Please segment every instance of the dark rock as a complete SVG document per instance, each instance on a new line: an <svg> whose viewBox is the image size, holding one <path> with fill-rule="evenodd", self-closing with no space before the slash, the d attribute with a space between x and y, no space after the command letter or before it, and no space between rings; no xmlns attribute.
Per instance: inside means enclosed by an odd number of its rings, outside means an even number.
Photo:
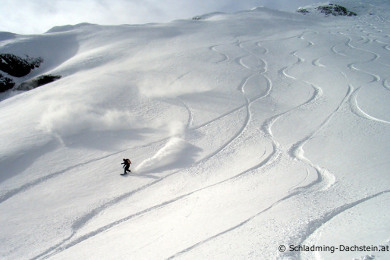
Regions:
<svg viewBox="0 0 390 260"><path fill-rule="evenodd" d="M344 7L336 4L331 4L324 6L320 6L316 8L318 10L326 15L341 16L356 16L357 14L351 11L347 10L348 9Z"/></svg>
<svg viewBox="0 0 390 260"><path fill-rule="evenodd" d="M7 73L12 76L17 77L21 77L25 76L30 73L32 69L39 67L43 60L42 58L32 58L28 56L26 58L22 58L12 54L0 54L0 70Z"/></svg>
<svg viewBox="0 0 390 260"><path fill-rule="evenodd" d="M347 10L348 9L344 7L339 5L330 3L331 4L315 7L317 8L300 8L296 11L299 13L306 14L311 12L315 10L312 9L315 9L319 11L321 13L325 14L326 16L330 15L337 16L354 16L358 15L354 12Z"/></svg>
<svg viewBox="0 0 390 260"><path fill-rule="evenodd" d="M303 14L309 13L310 12L306 9L304 8L300 8L296 11Z"/></svg>
<svg viewBox="0 0 390 260"><path fill-rule="evenodd" d="M17 90L21 90L25 91L33 89L49 83L57 80L61 78L61 76L59 75L44 75L40 76L31 80L24 82L15 89Z"/></svg>
<svg viewBox="0 0 390 260"><path fill-rule="evenodd" d="M7 91L8 90L13 88L15 84L13 80L0 74L0 93L3 92Z"/></svg>

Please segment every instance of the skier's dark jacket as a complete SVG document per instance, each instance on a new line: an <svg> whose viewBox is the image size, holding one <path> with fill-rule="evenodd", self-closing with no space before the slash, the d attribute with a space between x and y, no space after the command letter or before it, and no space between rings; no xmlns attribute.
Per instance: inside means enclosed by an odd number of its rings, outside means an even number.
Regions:
<svg viewBox="0 0 390 260"><path fill-rule="evenodd" d="M123 167L125 168L126 166L126 168L130 167L131 162L130 159L123 159L123 163L120 163L124 165Z"/></svg>

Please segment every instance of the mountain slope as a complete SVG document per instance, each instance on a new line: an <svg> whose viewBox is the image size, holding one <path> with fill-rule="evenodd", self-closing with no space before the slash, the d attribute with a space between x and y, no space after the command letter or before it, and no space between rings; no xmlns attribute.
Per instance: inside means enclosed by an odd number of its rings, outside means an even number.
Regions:
<svg viewBox="0 0 390 260"><path fill-rule="evenodd" d="M1 42L0 52L43 58L44 62L30 77L42 74L63 75L60 80L0 101L0 213L0 256L6 259L87 259L226 258L270 259L294 257L305 258L359 258L370 254L386 258L389 252L328 252L306 252L290 251L289 245L389 245L388 199L390 188L388 154L390 150L389 85L390 29L386 3L378 1L374 6L356 1L340 2L358 13L358 17L327 17L285 13L262 8L234 14L214 14L163 24L108 26L85 24L57 27L42 35L16 35ZM131 158L133 175L120 176L122 158ZM279 245L287 246L287 252L278 252Z"/></svg>

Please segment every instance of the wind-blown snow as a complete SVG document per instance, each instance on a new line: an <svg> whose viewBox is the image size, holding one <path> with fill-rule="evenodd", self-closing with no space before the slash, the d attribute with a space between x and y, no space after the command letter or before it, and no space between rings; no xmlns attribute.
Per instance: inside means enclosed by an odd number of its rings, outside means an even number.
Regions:
<svg viewBox="0 0 390 260"><path fill-rule="evenodd" d="M390 144L390 20L388 2L378 1L337 1L359 15L355 17L328 17L287 13L261 8L234 14L218 13L200 16L200 20L184 20L163 24L108 26L85 24L57 28L43 35L2 37L0 52L44 58L44 65L22 80L48 73L64 76L59 80L28 92L9 93L0 103L0 255L2 259L164 259L168 258L211 259L362 259L372 257L387 259L390 252L340 251L305 252L289 251L289 245L348 246L389 245L390 231L388 202L390 187L388 175ZM120 177L122 158L131 158L133 173ZM280 244L288 247L286 252L278 251Z"/></svg>

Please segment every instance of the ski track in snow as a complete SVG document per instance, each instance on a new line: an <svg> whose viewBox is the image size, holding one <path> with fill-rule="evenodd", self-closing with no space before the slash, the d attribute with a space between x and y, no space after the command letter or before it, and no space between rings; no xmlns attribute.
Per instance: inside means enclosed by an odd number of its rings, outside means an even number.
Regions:
<svg viewBox="0 0 390 260"><path fill-rule="evenodd" d="M210 47L209 46L209 50L213 51L222 56L222 59L221 60L216 62L216 63L227 62L230 60L230 57L222 52L218 51L217 48L217 47L221 45L214 45Z"/></svg>
<svg viewBox="0 0 390 260"><path fill-rule="evenodd" d="M188 120L186 126L187 131L192 126L193 122L193 114L190 108L181 98L177 98L186 110L188 114Z"/></svg>
<svg viewBox="0 0 390 260"><path fill-rule="evenodd" d="M390 86L386 78L385 80L384 78L383 82L383 86L385 89L390 91Z"/></svg>
<svg viewBox="0 0 390 260"><path fill-rule="evenodd" d="M369 75L373 79L369 82L367 84L375 83L381 81L381 76L377 75L358 68L358 64L364 64L371 63L376 61L380 58L379 54L371 51L355 47L351 44L353 40L350 36L346 35L345 33L339 32L339 34L347 38L346 45L349 48L362 52L371 54L373 56L372 58L362 62L354 62L347 65L348 68L352 71L357 71L364 74ZM377 118L371 115L362 109L359 105L357 100L359 93L364 87L360 87L354 90L349 100L350 103L351 111L360 117L373 121L386 124L390 124L390 122L382 119ZM386 80L383 80L383 87L387 88L386 84Z"/></svg>
<svg viewBox="0 0 390 260"><path fill-rule="evenodd" d="M382 195L386 194L390 192L390 190L385 190L358 200L355 201L350 203L345 204L334 209L320 217L316 219L309 222L307 226L307 230L304 233L301 240L296 243L300 245L305 244L305 240L309 238L316 230L325 225L332 219L337 216L350 209L370 200L378 197ZM287 256L292 256L297 259L301 259L300 258L301 253L299 252L289 252L284 255Z"/></svg>
<svg viewBox="0 0 390 260"><path fill-rule="evenodd" d="M138 149L146 147L169 140L169 137L163 139L152 142L144 145L132 147L116 152L112 153L99 157L94 158L82 163L76 164L59 171L52 173L31 181L16 188L12 189L8 191L0 197L0 203L2 203L16 195L18 195L43 183L55 178L59 177L67 172L77 168L89 165L101 160L107 159L111 157L128 151L134 149Z"/></svg>
<svg viewBox="0 0 390 260"><path fill-rule="evenodd" d="M314 164L314 163L304 156L303 146L311 139L322 129L330 122L335 115L348 100L352 92L352 87L350 86L344 98L339 105L321 124L321 125L310 134L305 137L291 146L288 152L290 156L308 164L313 168L314 168L318 175L318 180L324 187L321 188L321 190L325 190L335 183L335 177L325 169L319 166Z"/></svg>
<svg viewBox="0 0 390 260"><path fill-rule="evenodd" d="M65 243L76 235L78 230L87 222L83 221L89 221L91 217L97 215L97 213L91 214L91 216L85 216L85 220L80 220L79 227L75 225L74 231L71 236L70 236L55 246L50 248L43 253L37 256L32 259L38 259L43 256L45 258L52 256L62 251L70 248L78 244L99 234L127 221L139 216L152 212L153 210L157 210L163 207L179 201L197 193L224 183L235 179L249 172L268 164L270 155L259 164L236 175L232 177L210 185L201 188L179 196L163 202L157 205L148 208L113 222L97 229L82 236L77 238L69 243ZM105 209L121 201L117 200L110 205L106 205L108 206L103 208ZM131 192L133 193L127 195L126 198L127 198L136 192ZM265 150L260 159L265 155L266 151Z"/></svg>
<svg viewBox="0 0 390 260"><path fill-rule="evenodd" d="M316 171L317 175L317 179L311 183L303 187L296 188L295 186L289 190L290 194L279 200L267 208L261 211L240 223L230 228L197 243L169 257L171 259L178 257L214 239L239 228L258 216L284 201L302 193L313 193L326 190L334 184L335 180L334 175L317 165L316 165L303 155L303 146L331 121L335 115L353 96L358 91L353 89L352 85L348 83L348 88L344 97L334 111L311 133L291 146L288 150L288 155L305 163ZM359 200L355 202L344 205L330 211L320 218L310 222L307 225L307 232L302 236L301 241L294 244L301 244L311 234L322 225L337 215L355 206L368 200L390 191L385 191ZM313 96L306 102L296 107L267 119L262 127L263 131L272 139L273 144L279 155L281 154L280 145L274 137L272 133L272 125L281 117L301 107L303 107L313 102L322 95L322 89L306 81L301 80L315 89ZM294 76L286 72L293 67L306 61L297 55L299 49L289 54L297 58L297 63L283 68L278 72L285 77L294 80L299 80ZM319 58L315 58L311 64L318 67L326 67L319 63ZM378 59L379 55L375 53L371 53L375 56L367 62L372 62ZM333 45L330 50L337 55L347 56L336 51ZM350 43L352 41L350 38L346 41L345 45L354 49ZM379 76L366 72L376 80ZM313 42L309 41L307 47L315 46ZM365 114L366 118L372 120L378 120ZM298 38L304 40L304 33ZM308 177L309 173L307 169L307 174L305 178L301 183ZM353 64L348 66L350 70ZM346 76L342 73L345 78Z"/></svg>
<svg viewBox="0 0 390 260"><path fill-rule="evenodd" d="M306 164L310 167L314 169L317 174L317 179L312 183L304 187L302 187L298 190L306 189L317 184L321 184L323 187L323 189L328 189L334 182L334 176L324 169L310 161L309 159L304 156L303 146L321 130L333 117L345 102L351 91L349 90L345 97L335 111L328 116L323 123L320 124L318 128L313 131L312 133L300 140L295 143L287 150L287 154L294 159L301 161ZM311 86L314 90L312 97L304 103L278 115L272 118L271 117L267 123L267 120L264 128L268 135L272 136L272 132L271 128L275 121L281 117L296 110L304 107L316 102L323 94L323 90L319 87L311 83L304 80L299 79L286 71L305 62L305 60L298 55L299 50L295 50L289 54L297 58L297 62L290 66L284 67L280 72L284 77L295 80L298 80L306 84ZM305 40L304 35L309 33L320 34L317 32L304 32L301 36L297 37L302 40ZM308 41L306 48L309 48L315 45L312 41ZM311 63L313 66L317 66L316 61L320 60L316 57ZM281 146L275 141L277 147ZM323 64L322 67L326 67Z"/></svg>
<svg viewBox="0 0 390 260"><path fill-rule="evenodd" d="M350 203L345 204L334 209L315 219L310 221L307 225L307 230L299 237L301 237L298 241L294 241L294 244L304 244L305 242L314 232L333 218L342 213L356 206L369 200L390 192L390 190L386 190L366 197ZM341 107L343 105L349 103L350 110L359 116L364 118L370 120L382 123L388 124L389 122L374 117L369 115L362 110L358 105L356 98L361 87L355 90L349 82L349 90L337 109L327 118L318 130L324 126L334 115ZM379 54L359 48L357 48L351 45L352 40L349 36L345 46L353 49L369 53L374 57L365 62L360 63L368 63L376 61L380 56ZM368 83L380 81L380 76L362 70L357 68L356 65L359 63L351 63L346 66L351 70L355 70L369 75L374 79ZM284 256L300 259L300 252L296 253L292 252L288 252ZM348 56L334 51L335 46L332 46L332 52L338 55L343 56ZM297 150L296 147L293 146L291 152L296 154ZM383 85L386 89L385 83L387 81L383 80ZM343 73L344 78L345 77L348 82L347 76ZM369 43L370 41L364 42ZM307 141L301 140L305 142Z"/></svg>
<svg viewBox="0 0 390 260"><path fill-rule="evenodd" d="M201 241L179 252L178 252L171 256L166 259L173 259L186 253L210 241L219 237L235 230L243 226L255 218L268 211L288 199L300 193L296 191L275 202L268 207L252 216L248 218L234 226L221 232Z"/></svg>
<svg viewBox="0 0 390 260"><path fill-rule="evenodd" d="M172 259L182 255L212 240L237 229L264 213L283 202L303 192L316 192L328 189L334 182L334 176L327 171L316 165L304 156L302 148L304 144L324 127L333 117L346 102L351 93L352 89L350 85L346 95L338 106L313 133L312 133L296 143L288 150L288 155L305 163L310 167L314 168L317 173L317 179L308 185L300 188L296 188L299 184L289 189L289 194L274 203L265 209L246 219L241 223L201 241L169 257L168 259ZM262 130L265 132L266 136L270 137L273 143L274 149L274 153L270 155L274 159L279 157L282 153L280 144L272 134L272 125L281 117L291 112L315 102L322 94L322 89L307 82L305 82L314 88L313 96L303 103L286 111L267 119L262 126ZM298 49L289 54L297 58L297 62L294 64L281 69L279 73L286 77L294 80L298 80L295 76L289 75L286 71L304 62L304 59L297 56ZM314 46L313 42L309 41L309 43L306 47ZM304 33L297 38L304 40ZM308 169L305 180L309 174ZM313 188L317 185L321 186L318 188ZM299 149L299 153L295 152Z"/></svg>
<svg viewBox="0 0 390 260"><path fill-rule="evenodd" d="M386 124L390 124L390 122L385 120L380 119L370 115L360 108L358 103L357 101L357 97L359 93L359 91L363 88L361 87L357 89L356 89L351 96L350 101L351 107L351 111L353 112L360 117L361 117L365 119L381 123Z"/></svg>
<svg viewBox="0 0 390 260"><path fill-rule="evenodd" d="M315 164L304 156L303 146L331 121L334 116L348 100L352 92L353 88L350 84L348 90L345 96L336 109L311 133L302 139L293 144L288 150L288 153L292 158L297 159L307 164L315 170L317 174L317 181L312 183L314 184L318 182L323 186L320 190L325 190L329 188L335 181L334 176L326 170ZM315 90L313 97L313 101L323 95L323 90L319 87L311 83L304 80L300 80L303 82L312 86ZM296 64L298 65L304 62L304 59L299 57L297 54L298 50L290 54L297 57L298 61ZM317 66L317 62L320 58L316 58L310 63L314 66L321 67L326 67L325 65ZM314 42L309 41L308 47L314 46ZM299 39L305 40L304 35ZM290 76L290 78L295 78L294 76ZM318 32L314 32L315 34L319 34ZM283 74L286 74L285 70ZM304 188L308 189L308 186Z"/></svg>
<svg viewBox="0 0 390 260"><path fill-rule="evenodd" d="M127 149L125 150L120 151L110 154L97 158L92 159L86 162L81 163L77 164L56 172L47 175L22 185L22 186L12 189L8 191L0 197L0 203L2 203L16 195L17 195L30 189L36 186L48 181L52 179L60 176L69 171L79 167L85 166L92 163L109 158L109 157L117 155L123 152L127 151Z"/></svg>

